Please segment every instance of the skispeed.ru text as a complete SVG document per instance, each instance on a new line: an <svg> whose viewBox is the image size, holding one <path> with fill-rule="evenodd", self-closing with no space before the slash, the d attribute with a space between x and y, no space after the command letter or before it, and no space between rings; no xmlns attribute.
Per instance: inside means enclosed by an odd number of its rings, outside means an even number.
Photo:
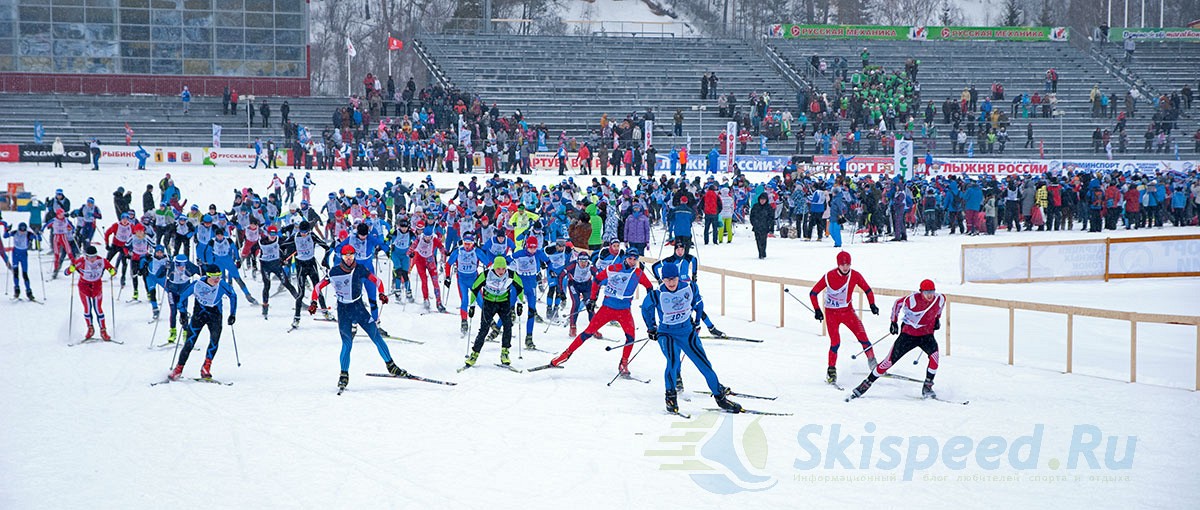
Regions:
<svg viewBox="0 0 1200 510"><path fill-rule="evenodd" d="M1043 424L1034 425L1031 434L1010 438L996 435L977 438L960 435L942 439L931 436L875 435L877 426L867 421L860 432L843 429L841 424L822 425L810 424L801 428L796 437L801 451L792 465L798 470L867 470L900 471L902 480L911 481L917 473L932 469L959 471L968 469L1028 471L1041 468L1075 470L1132 470L1137 436L1105 435L1098 426L1087 424L1074 425L1066 449L1065 464L1055 457L1041 463L1045 428Z"/></svg>

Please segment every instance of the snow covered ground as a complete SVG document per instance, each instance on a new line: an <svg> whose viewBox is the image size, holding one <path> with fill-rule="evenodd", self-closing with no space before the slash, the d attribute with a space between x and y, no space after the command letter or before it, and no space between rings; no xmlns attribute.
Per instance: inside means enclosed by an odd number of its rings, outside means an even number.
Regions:
<svg viewBox="0 0 1200 510"><path fill-rule="evenodd" d="M653 344L630 365L649 384L620 380L608 387L619 356L600 348L613 343L593 339L560 370L516 374L494 367L499 346L486 343L479 368L455 374L466 348L453 315L418 315L415 305L389 304L382 323L394 335L424 340L426 344L388 343L398 364L419 375L458 382L455 387L364 377L384 367L369 340L356 341L347 393L334 396L339 346L335 324L304 320L299 330L285 334L291 312L279 297L267 321L243 301L235 328L226 327L212 371L232 387L186 382L150 387L167 373L171 352L146 348L166 338L165 316L155 335L146 303L106 303L115 337L126 344L65 345L81 336L80 316L68 335L69 279L47 281L45 305L0 300L0 402L0 508L322 507L449 508L762 508L832 505L938 508L1041 505L1057 500L1079 508L1183 508L1200 487L1191 453L1200 445L1198 394L1185 389L1194 383L1195 327L1140 325L1138 378L1155 384L1117 382L1128 374L1128 323L1076 319L1076 371L1083 375L1063 375L1064 327L1062 317L1018 312L1017 366L1006 366L1006 312L954 305L953 356L943 357L936 388L945 400L971 400L968 406L916 400L920 384L897 379L881 379L863 399L845 404L845 394L823 383L828 342L807 310L788 300L786 329L776 328L778 287L759 286L757 322L749 322L748 285L729 280L725 317L717 315L719 286L712 275L700 277L710 316L729 334L766 340L758 344L711 340L705 346L722 383L742 392L779 397L774 401L736 399L750 409L794 413L785 417L702 414L713 400L690 391L703 388L703 378L685 361L686 398L679 402L690 422L662 412L663 358ZM1095 236L1074 231L975 238L910 236L911 242L846 246L871 285L912 289L923 278L933 278L944 292L1110 308L1197 314L1197 279L1010 285L957 285L959 243ZM242 168L156 167L150 172L106 168L100 172L23 164L0 166L0 183L18 181L42 197L60 186L76 204L93 195L111 219L111 192L119 185L138 193L169 170L190 202L226 206L235 187L265 188L271 174ZM757 260L749 232L739 230L732 245L698 247L702 264L758 273L815 278L832 266L835 251L829 243L771 239L766 262ZM395 174L314 172L314 199L339 188L378 186ZM847 340L839 361L842 386L854 386L867 372L853 340ZM556 352L569 342L564 328L542 326L534 333L539 347ZM525 368L546 363L551 354L527 351L513 364ZM925 361L914 367L911 353L893 372L921 379ZM886 333L886 318L865 316L870 339ZM433 175L439 186L452 186L461 176ZM184 375L195 377L201 360L197 352ZM1162 229L1150 233L1196 233L1198 229ZM25 221L24 214L4 213L6 221ZM551 183L558 177L538 175L533 181ZM1087 462L1094 442L1095 468ZM237 333L238 367L231 330ZM256 295L261 283L246 281Z"/></svg>

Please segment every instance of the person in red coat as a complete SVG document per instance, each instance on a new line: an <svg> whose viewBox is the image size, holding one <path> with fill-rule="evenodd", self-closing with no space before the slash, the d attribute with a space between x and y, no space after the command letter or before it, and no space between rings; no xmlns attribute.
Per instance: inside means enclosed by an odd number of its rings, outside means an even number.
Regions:
<svg viewBox="0 0 1200 510"><path fill-rule="evenodd" d="M852 391L851 398L857 398L866 392L877 379L881 377L900 359L912 349L919 348L928 355L927 371L922 391L923 398L937 398L932 388L939 362L939 349L932 332L940 329L940 316L945 306L945 298L936 292L934 283L927 279L920 283L919 291L896 301L892 309L890 331L893 334L899 333L887 358L873 369L866 379Z"/></svg>
<svg viewBox="0 0 1200 510"><path fill-rule="evenodd" d="M709 233L711 228L712 233L711 237L714 244L720 244L719 233L720 224L719 215L723 209L723 204L714 184L709 186L702 199L702 205L704 216L704 229L703 236L705 246L709 243L710 238Z"/></svg>

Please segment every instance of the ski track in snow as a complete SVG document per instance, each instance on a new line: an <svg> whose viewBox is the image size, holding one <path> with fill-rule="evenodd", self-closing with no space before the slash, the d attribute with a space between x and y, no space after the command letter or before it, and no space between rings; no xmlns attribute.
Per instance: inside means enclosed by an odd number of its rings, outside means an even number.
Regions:
<svg viewBox="0 0 1200 510"><path fill-rule="evenodd" d="M953 356L943 356L935 387L946 400L972 400L968 407L917 401L919 383L882 378L863 399L850 402L823 382L828 342L807 310L787 299L787 328L778 329L778 286L758 286L758 322L749 322L749 285L729 278L726 316L721 316L718 278L700 275L708 313L730 335L766 339L762 344L705 340L705 347L723 383L741 392L780 396L775 402L740 399L747 408L796 413L790 417L759 417L769 448L765 470L780 482L769 490L721 496L704 491L682 473L660 470L658 458L646 456L679 418L662 413L663 360L656 346L648 346L631 365L634 375L653 382L604 384L615 372L619 355L600 348L611 343L591 340L562 369L516 374L491 366L500 357L498 344L485 343L479 368L455 375L466 349L455 316L419 316L416 307L383 306L383 326L393 334L427 343L387 342L398 364L418 375L460 383L454 387L364 376L384 367L369 339L355 339L348 391L336 397L339 343L335 324L303 318L300 329L286 334L292 309L278 298L267 322L241 299L237 329L242 367L235 363L230 327L225 327L212 372L231 387L187 381L149 387L168 373L170 350L146 350L153 328L147 303L116 304L105 294L111 332L126 345L92 344L66 348L84 332L77 300L72 334L67 333L69 278L46 282L46 306L0 300L6 327L0 338L0 396L6 405L0 416L0 508L312 507L475 508L793 507L796 500L861 505L869 493L888 492L891 506L906 508L975 507L980 500L1020 506L1058 500L1095 508L1183 507L1200 488L1189 453L1200 446L1198 394L1190 391L1090 377L1128 377L1128 325L1123 322L1075 319L1076 371L1084 375L1063 375L1065 323L1062 317L1018 311L1016 367L1006 366L1006 312L953 305ZM959 243L1086 237L1080 232L967 238L943 235L932 238L912 234L904 244L845 245L873 286L909 288L928 276L945 292L1111 308L1197 314L1194 279L1012 285L957 285ZM794 469L793 462L809 455L797 445L797 432L807 424L840 425L845 434L862 434L867 421L878 426L874 436L1020 436L1046 424L1040 466L1031 471L932 468L910 481L811 482L793 478L811 475L899 475L899 470ZM124 185L140 207L140 192L170 171L190 204L228 206L233 189L249 185L263 194L271 173L238 168L159 166L147 173L106 167L100 172L23 164L0 166L0 182L19 181L41 197L63 187L74 206L93 195L111 223L113 189ZM749 232L740 227L733 245L697 247L702 264L813 280L832 267L832 243L771 239L766 262L757 261ZM1195 328L1140 324L1138 380L1186 388L1194 383ZM1128 471L1050 470L1047 459L1067 460L1066 441L1076 424L1094 424L1107 435L1138 435L1134 467ZM380 186L398 175L410 183L425 174L313 173L317 208L329 191ZM867 371L856 341L844 330L838 381L849 391ZM556 353L569 343L565 328L538 326L534 336L539 347ZM879 297L882 317L863 316L871 341L884 334L892 297ZM519 360L514 344L513 365L521 369L545 364L553 354L526 351ZM953 481L959 475L1021 474L1016 483ZM911 353L892 369L897 373L922 379L926 360L914 367ZM196 377L209 337L204 331L184 373ZM680 409L696 418L713 401L691 394ZM1047 483L1028 480L1030 475L1084 475L1082 482ZM706 388L698 372L686 361L682 373L688 390ZM463 176L434 174L439 187L453 186ZM1129 482L1086 481L1092 475L1130 476ZM1151 234L1200 233L1200 228L1167 228ZM165 313L154 343L162 343L168 330ZM535 175L535 184L558 182L557 175ZM24 213L4 212L7 222L27 221ZM922 474L948 475L950 482L921 480ZM457 293L451 292L446 307L457 307ZM877 348L882 357L892 341L884 340ZM791 291L807 303L807 288ZM246 279L253 294L262 282Z"/></svg>

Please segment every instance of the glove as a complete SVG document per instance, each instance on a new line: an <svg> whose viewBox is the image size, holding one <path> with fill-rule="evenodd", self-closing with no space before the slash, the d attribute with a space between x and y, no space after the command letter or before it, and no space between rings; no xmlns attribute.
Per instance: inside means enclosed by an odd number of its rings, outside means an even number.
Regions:
<svg viewBox="0 0 1200 510"><path fill-rule="evenodd" d="M231 326L235 324L236 320L236 316L234 315L230 315L227 319L227 324Z"/></svg>
<svg viewBox="0 0 1200 510"><path fill-rule="evenodd" d="M648 338L652 341L656 341L657 339L658 333L656 329L649 329L648 328L647 333Z"/></svg>
<svg viewBox="0 0 1200 510"><path fill-rule="evenodd" d="M879 315L879 310L878 306L874 304L870 304L870 309L872 314L875 315Z"/></svg>
<svg viewBox="0 0 1200 510"><path fill-rule="evenodd" d="M824 317L822 310L819 307L814 310L814 315L815 319L819 321L823 321Z"/></svg>
<svg viewBox="0 0 1200 510"><path fill-rule="evenodd" d="M448 275L443 281L443 285L448 289L450 287L451 283L451 279Z"/></svg>
<svg viewBox="0 0 1200 510"><path fill-rule="evenodd" d="M934 328L932 329L936 330L939 330L940 328L940 317L939 319L935 319Z"/></svg>
<svg viewBox="0 0 1200 510"><path fill-rule="evenodd" d="M468 316L469 318L473 318L475 314L476 307L473 305L468 308Z"/></svg>
<svg viewBox="0 0 1200 510"><path fill-rule="evenodd" d="M75 266L71 265L65 270L64 275L67 276L71 275L76 270Z"/></svg>
<svg viewBox="0 0 1200 510"><path fill-rule="evenodd" d="M111 268L106 271L111 275L109 276L115 276L116 272L115 268Z"/></svg>
<svg viewBox="0 0 1200 510"><path fill-rule="evenodd" d="M699 332L701 325L701 321L699 318L695 318L691 321L695 331Z"/></svg>
<svg viewBox="0 0 1200 510"><path fill-rule="evenodd" d="M385 305L389 303L389 298L387 294L385 293L380 293L379 295L379 299L381 303Z"/></svg>
<svg viewBox="0 0 1200 510"><path fill-rule="evenodd" d="M645 270L644 262L639 261L638 266L639 269L643 271Z"/></svg>
<svg viewBox="0 0 1200 510"><path fill-rule="evenodd" d="M594 315L595 311L595 302L593 299L589 299L587 302L585 307L587 311L588 311L590 315Z"/></svg>
<svg viewBox="0 0 1200 510"><path fill-rule="evenodd" d="M308 312L312 315L316 313L318 307L317 302L314 301L309 304L308 308Z"/></svg>
<svg viewBox="0 0 1200 510"><path fill-rule="evenodd" d="M892 334L898 334L899 332L899 327L897 322L894 321L890 323L889 329L889 333Z"/></svg>
<svg viewBox="0 0 1200 510"><path fill-rule="evenodd" d="M523 315L524 309L524 304L520 302L519 301L516 305L516 315L518 316Z"/></svg>

